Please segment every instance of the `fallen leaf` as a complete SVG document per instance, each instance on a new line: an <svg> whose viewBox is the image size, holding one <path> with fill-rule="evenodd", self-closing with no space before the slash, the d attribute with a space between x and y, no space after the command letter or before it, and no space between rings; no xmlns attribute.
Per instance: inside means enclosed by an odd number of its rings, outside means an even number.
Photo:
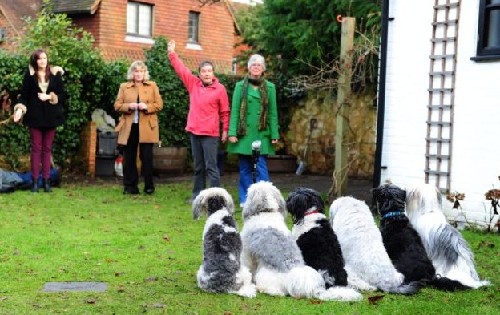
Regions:
<svg viewBox="0 0 500 315"><path fill-rule="evenodd" d="M153 282L158 281L158 277L156 276L150 276L152 277L145 278L144 281L147 282Z"/></svg>
<svg viewBox="0 0 500 315"><path fill-rule="evenodd" d="M378 305L376 304L386 296L384 295L378 295L374 296L368 297L368 300L369 304L374 305Z"/></svg>

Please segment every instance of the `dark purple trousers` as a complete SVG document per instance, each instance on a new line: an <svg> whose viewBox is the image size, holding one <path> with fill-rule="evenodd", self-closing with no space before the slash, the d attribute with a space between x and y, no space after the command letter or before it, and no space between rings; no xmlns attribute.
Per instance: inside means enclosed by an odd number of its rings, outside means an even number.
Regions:
<svg viewBox="0 0 500 315"><path fill-rule="evenodd" d="M30 128L31 150L31 171L35 180L37 179L40 171L40 163L42 168L42 177L45 179L50 179L51 157L52 146L55 135L56 129L54 128L46 129Z"/></svg>

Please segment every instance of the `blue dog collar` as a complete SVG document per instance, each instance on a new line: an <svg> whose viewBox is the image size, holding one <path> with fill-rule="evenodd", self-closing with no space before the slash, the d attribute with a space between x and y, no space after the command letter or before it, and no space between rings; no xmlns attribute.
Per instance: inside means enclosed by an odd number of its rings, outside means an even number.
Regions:
<svg viewBox="0 0 500 315"><path fill-rule="evenodd" d="M382 219L386 219L390 217L401 216L399 215L404 215L404 211L392 211L394 212L389 212L385 214L382 218Z"/></svg>

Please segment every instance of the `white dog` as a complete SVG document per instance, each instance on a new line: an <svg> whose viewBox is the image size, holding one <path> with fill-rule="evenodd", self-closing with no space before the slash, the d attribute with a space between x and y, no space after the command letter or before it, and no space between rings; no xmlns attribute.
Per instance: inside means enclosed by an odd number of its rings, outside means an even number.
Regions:
<svg viewBox="0 0 500 315"><path fill-rule="evenodd" d="M242 262L253 274L257 290L272 295L283 296L288 295L298 298L317 298L323 300L359 300L362 296L351 288L341 287L335 287L325 290L325 283L323 277L314 269L305 265L301 252L285 222L286 210L285 202L279 190L272 183L262 181L250 186L247 199L243 208L244 225L241 234L243 245Z"/></svg>
<svg viewBox="0 0 500 315"><path fill-rule="evenodd" d="M342 254L345 261L345 268L347 272L349 285L353 286L361 290L370 290L379 289L385 292L405 294L414 294L420 289L421 285L419 282L411 282L407 284L404 281L404 275L396 270L392 262L385 249L380 232L368 207L364 202L351 197L340 197L333 202L330 208L330 220L332 227L336 234L342 250Z"/></svg>
<svg viewBox="0 0 500 315"><path fill-rule="evenodd" d="M251 274L247 268L241 265L240 258L242 244L240 236L238 232L236 223L232 215L234 212L234 204L232 199L228 192L222 188L210 188L202 191L195 199L192 204L193 218L198 219L203 211L209 215L204 227L203 238L203 262L197 273L197 282L199 287L203 290L208 292L221 293L225 292L237 294L246 297L256 297L256 290L255 286L252 282Z"/></svg>
<svg viewBox="0 0 500 315"><path fill-rule="evenodd" d="M468 246L467 243L458 230L457 230L448 223L442 211L442 196L438 189L434 186L429 184L425 184L421 186L413 189L407 193L406 200L407 206L406 210L410 221L421 237L426 251L436 270L436 274L461 282L464 285L473 288L478 288L482 286L489 285L489 281L481 281L475 269L473 253Z"/></svg>

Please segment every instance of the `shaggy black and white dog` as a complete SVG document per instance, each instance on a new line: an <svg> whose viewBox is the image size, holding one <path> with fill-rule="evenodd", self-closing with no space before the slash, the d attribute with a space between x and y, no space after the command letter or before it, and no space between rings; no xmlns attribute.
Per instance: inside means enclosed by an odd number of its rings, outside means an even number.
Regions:
<svg viewBox="0 0 500 315"><path fill-rule="evenodd" d="M318 192L312 189L301 187L292 192L287 199L286 204L288 212L291 214L294 224L292 230L292 234L296 241L302 253L305 263L315 269L323 276L327 288L336 285L347 286L347 274L344 268L344 260L342 256L341 247L335 234L327 218L324 213L324 203Z"/></svg>
<svg viewBox="0 0 500 315"><path fill-rule="evenodd" d="M272 295L283 296L288 295L298 298L317 298L321 300L340 300L347 301L360 299L361 295L350 288L342 287L332 287L326 291L323 277L314 269L305 264L300 250L285 222L286 210L286 205L280 191L270 182L261 181L250 186L247 198L243 208L244 225L242 229L241 234L243 244L242 261L252 273L257 289L261 292Z"/></svg>
<svg viewBox="0 0 500 315"><path fill-rule="evenodd" d="M209 188L202 191L195 199L192 204L193 219L198 219L203 212L207 213L208 217L204 227L203 238L203 262L197 273L197 282L199 287L204 291L217 293L232 293L247 297L256 297L256 289L249 271L246 267L241 265L240 259L242 244L240 236L237 229L237 225L233 217L234 209L234 204L232 199L228 192L222 188Z"/></svg>
<svg viewBox="0 0 500 315"><path fill-rule="evenodd" d="M372 193L377 205L377 209L381 217L380 226L380 230L385 248L396 269L404 275L406 283L413 281L421 281L442 290L452 291L456 290L469 288L456 281L443 277L437 276L434 266L429 258L418 233L413 227L405 213L405 207L406 191L395 185L391 184L384 184L374 189L373 188Z"/></svg>
<svg viewBox="0 0 500 315"><path fill-rule="evenodd" d="M345 268L348 275L349 284L361 290L371 290L378 289L388 293L413 294L419 291L421 284L418 282L405 283L405 279L403 274L396 270L384 247L381 234L375 222L372 214L365 202L356 199L352 197L340 197L333 202L330 208L330 219L331 225L336 234L340 244L345 263Z"/></svg>
<svg viewBox="0 0 500 315"><path fill-rule="evenodd" d="M451 226L447 221L442 211L442 195L438 189L433 185L429 184L425 184L408 191L406 198L406 209L409 220L420 236L427 253L433 264L437 274L450 279L458 281L464 285L475 289L485 285L489 285L489 281L480 280L475 268L473 252L470 249L467 243L458 230Z"/></svg>

